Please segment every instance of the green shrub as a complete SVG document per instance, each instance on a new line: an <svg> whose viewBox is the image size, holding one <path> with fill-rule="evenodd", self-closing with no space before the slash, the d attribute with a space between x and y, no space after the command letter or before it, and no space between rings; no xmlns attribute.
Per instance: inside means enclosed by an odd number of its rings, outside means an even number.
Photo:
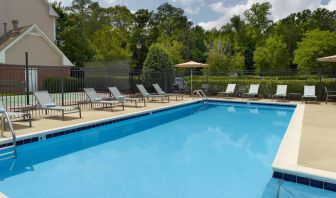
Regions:
<svg viewBox="0 0 336 198"><path fill-rule="evenodd" d="M172 86L174 81L174 66L172 60L167 52L162 46L155 44L153 44L150 48L146 59L143 67L141 77L142 77L142 81L146 86L150 86L151 88L151 84L156 83L158 83L162 85L160 86L166 85L169 90Z"/></svg>
<svg viewBox="0 0 336 198"><path fill-rule="evenodd" d="M49 77L44 80L44 89L49 91L51 93L57 93L61 92L62 88L62 78L60 77ZM78 80L77 78L71 77L65 77L64 80L64 92L72 92L81 91L82 85L82 81Z"/></svg>
<svg viewBox="0 0 336 198"><path fill-rule="evenodd" d="M323 80L320 85L320 80L316 79L305 80L293 79L276 80L264 79L238 79L240 78L232 79L215 79L209 78L207 82L205 79L193 79L193 89L200 89L202 84L209 84L209 93L217 93L225 90L228 84L237 84L238 88L245 88L247 91L251 83L252 84L260 84L259 91L260 95L264 97L270 97L275 94L277 85L287 85L287 93L299 93L303 95L304 85L316 85L316 94L319 95L319 86L323 87L321 96L325 97L324 86L326 86L330 91L334 88L336 84L336 80ZM188 78L187 83L188 87L190 85L190 81Z"/></svg>

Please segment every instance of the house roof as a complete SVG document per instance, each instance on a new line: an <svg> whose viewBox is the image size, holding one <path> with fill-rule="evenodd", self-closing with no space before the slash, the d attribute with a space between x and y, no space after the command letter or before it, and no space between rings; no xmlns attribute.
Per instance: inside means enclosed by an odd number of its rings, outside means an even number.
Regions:
<svg viewBox="0 0 336 198"><path fill-rule="evenodd" d="M50 40L43 31L39 28L37 24L33 24L28 26L18 28L17 32L12 30L7 33L7 34L0 38L0 63L3 56L3 53L17 42L26 35L29 34L36 34L41 35L44 40L61 56L62 56L63 61L63 65L70 66L75 66L71 62L55 44L55 43Z"/></svg>
<svg viewBox="0 0 336 198"><path fill-rule="evenodd" d="M18 31L14 32L15 31L11 30L4 35L5 36L0 37L0 51L7 47L10 44L31 27L34 25L28 25L30 26L26 26L18 28Z"/></svg>

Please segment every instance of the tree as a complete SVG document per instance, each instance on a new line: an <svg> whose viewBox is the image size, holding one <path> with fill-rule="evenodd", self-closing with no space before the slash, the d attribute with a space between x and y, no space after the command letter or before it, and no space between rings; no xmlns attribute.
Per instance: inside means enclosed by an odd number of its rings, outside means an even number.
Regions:
<svg viewBox="0 0 336 198"><path fill-rule="evenodd" d="M289 57L288 48L286 44L278 37L269 37L264 44L257 47L254 54L254 60L257 71L263 71L269 69L281 69L288 68L289 66Z"/></svg>
<svg viewBox="0 0 336 198"><path fill-rule="evenodd" d="M78 14L68 13L67 11L68 9L63 7L60 3L54 2L52 5L55 10L58 14L60 16L56 24L56 41L58 46L69 59L77 66L84 66L84 62L92 58L93 53L89 47L89 40L82 29L83 25L79 21L80 18ZM81 7L76 5L78 10L84 10L85 4L91 1L85 1L81 2Z"/></svg>
<svg viewBox="0 0 336 198"><path fill-rule="evenodd" d="M209 51L207 62L210 66L209 69L212 71L223 71L236 70L240 70L244 69L245 58L244 57L237 49L232 42L228 37L224 37L220 38L217 38L214 42L210 50Z"/></svg>
<svg viewBox="0 0 336 198"><path fill-rule="evenodd" d="M115 28L117 28L125 32L130 32L132 27L134 23L134 17L130 10L126 7L117 5L118 6L108 8L107 11L108 14L110 18L110 25Z"/></svg>
<svg viewBox="0 0 336 198"><path fill-rule="evenodd" d="M95 58L98 59L129 59L132 55L131 51L129 49L127 37L126 38L125 33L117 28L113 29L109 26L105 26L100 30L96 31L90 44L91 47L95 53Z"/></svg>
<svg viewBox="0 0 336 198"><path fill-rule="evenodd" d="M335 31L336 29L336 11L330 11L324 8L318 8L312 12L307 22L307 26L312 30L313 29L317 29L325 31L326 30L331 31Z"/></svg>
<svg viewBox="0 0 336 198"><path fill-rule="evenodd" d="M317 58L330 55L334 55L336 48L336 33L334 32L316 30L312 30L304 34L304 37L302 41L298 43L298 47L294 53L294 63L296 63L300 69L318 69L321 63L317 62L316 59Z"/></svg>
<svg viewBox="0 0 336 198"><path fill-rule="evenodd" d="M190 58L188 59L198 62L206 62L206 54L208 51L208 50L205 43L206 36L205 31L203 28L197 25L193 27L192 27L189 34L190 46L191 44L190 51L191 51Z"/></svg>
<svg viewBox="0 0 336 198"><path fill-rule="evenodd" d="M153 15L153 11L150 11L146 9L138 9L134 14L133 19L134 17L133 23L134 23L132 27L133 27L130 34L131 34L131 49L133 53L133 59L138 61L137 62L136 66L137 64L141 68L148 52L148 48L152 43L149 32L150 32L149 28L149 24L151 19ZM141 44L141 49L136 49L136 45L139 41ZM138 57L138 53L140 53L139 55Z"/></svg>
<svg viewBox="0 0 336 198"><path fill-rule="evenodd" d="M261 35L265 33L265 32L272 23L272 21L268 18L270 14L270 10L272 7L270 3L268 2L267 2L260 4L261 3L256 3L251 6L251 8L245 11L244 14L249 24L256 30L258 35Z"/></svg>
<svg viewBox="0 0 336 198"><path fill-rule="evenodd" d="M168 3L163 4L157 8L157 12L154 14L152 23L157 29L162 30L167 34L171 36L179 31L184 31L189 29L193 25L192 24L184 14L184 10L180 8L177 8Z"/></svg>
<svg viewBox="0 0 336 198"><path fill-rule="evenodd" d="M280 37L287 45L289 54L290 63L292 68L295 69L296 67L297 66L293 64L294 55L294 51L297 47L297 43L301 40L303 34L302 29L296 20L296 16L295 14L291 14L291 15L285 18L274 24L273 31L273 35Z"/></svg>
<svg viewBox="0 0 336 198"><path fill-rule="evenodd" d="M172 37L168 37L166 34L162 34L158 39L157 44L158 45L165 49L167 49L166 50L173 62L173 64L177 64L181 62L182 62L182 54L181 56L183 49L183 43L173 39Z"/></svg>
<svg viewBox="0 0 336 198"><path fill-rule="evenodd" d="M155 44L154 44L149 48L149 52L145 61L144 64L142 71L142 80L147 86L151 86L151 84L156 83L160 80L160 82L163 78L164 75L165 77L165 83L169 86L167 87L171 88L174 80L174 75L170 75L174 73L174 65L168 53L162 46Z"/></svg>

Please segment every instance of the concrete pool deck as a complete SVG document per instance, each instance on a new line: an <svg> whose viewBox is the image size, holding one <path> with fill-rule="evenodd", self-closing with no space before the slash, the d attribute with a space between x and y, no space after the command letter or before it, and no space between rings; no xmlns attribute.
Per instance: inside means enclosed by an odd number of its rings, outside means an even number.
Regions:
<svg viewBox="0 0 336 198"><path fill-rule="evenodd" d="M302 122L301 127L297 126L290 130L299 132L284 138L287 145L284 151L288 152L279 162L274 161L294 173L298 171L310 175L316 175L322 178L334 178L336 182L336 103L332 103L326 104L322 102L318 104L311 103L302 105L300 101L287 102L290 104L297 104L302 114L301 118L295 122ZM19 122L14 124L16 131L18 137L54 128L59 128L113 117L128 114L145 111L167 106L175 105L192 101L192 99L187 97L182 101L172 101L169 103L148 103L146 107L134 108L136 107L125 107L125 112L118 107L112 112L107 108L83 109L83 119L78 119L78 114L71 114L66 117L65 121L62 121L60 114L56 114L47 116L34 116L33 127L29 128L26 122ZM240 98L225 98L225 100L242 101ZM273 102L270 100L266 100L262 99L257 102ZM10 137L9 133L5 131L5 137ZM280 145L280 151L283 145ZM286 161L288 158L291 162Z"/></svg>

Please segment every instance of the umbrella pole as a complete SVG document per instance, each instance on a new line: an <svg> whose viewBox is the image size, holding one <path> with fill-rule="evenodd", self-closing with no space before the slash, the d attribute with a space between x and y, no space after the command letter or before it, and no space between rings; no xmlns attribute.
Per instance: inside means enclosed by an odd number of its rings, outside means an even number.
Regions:
<svg viewBox="0 0 336 198"><path fill-rule="evenodd" d="M192 68L191 70L191 96L193 96L192 89L192 78L193 74L192 73Z"/></svg>

